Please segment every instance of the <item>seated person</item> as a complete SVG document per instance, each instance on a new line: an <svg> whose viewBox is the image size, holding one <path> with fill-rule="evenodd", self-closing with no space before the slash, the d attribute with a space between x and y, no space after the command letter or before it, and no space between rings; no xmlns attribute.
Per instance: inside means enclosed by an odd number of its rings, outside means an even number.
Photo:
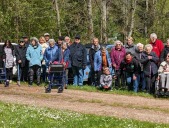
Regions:
<svg viewBox="0 0 169 128"><path fill-rule="evenodd" d="M158 71L160 78L161 82L161 86L162 88L166 88L169 89L169 52L165 58L165 59L166 60L161 63L159 68Z"/></svg>
<svg viewBox="0 0 169 128"><path fill-rule="evenodd" d="M103 73L100 78L100 87L104 89L111 89L112 85L112 75L111 75L108 67L104 68L103 69Z"/></svg>

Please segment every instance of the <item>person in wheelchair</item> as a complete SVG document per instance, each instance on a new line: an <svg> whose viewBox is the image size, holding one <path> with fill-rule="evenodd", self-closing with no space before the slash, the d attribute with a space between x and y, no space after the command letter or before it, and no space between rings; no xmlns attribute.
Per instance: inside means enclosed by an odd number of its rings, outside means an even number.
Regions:
<svg viewBox="0 0 169 128"><path fill-rule="evenodd" d="M165 88L165 90L166 92L169 88L169 53L168 53L165 58L165 62L164 60L160 65L159 69L158 70L159 77L157 78L160 80L161 84L161 88Z"/></svg>

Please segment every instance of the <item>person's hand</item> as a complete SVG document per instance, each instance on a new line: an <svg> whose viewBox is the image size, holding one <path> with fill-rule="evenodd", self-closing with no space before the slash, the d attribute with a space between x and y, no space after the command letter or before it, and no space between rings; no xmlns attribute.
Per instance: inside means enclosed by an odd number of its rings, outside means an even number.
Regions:
<svg viewBox="0 0 169 128"><path fill-rule="evenodd" d="M134 74L133 76L133 80L136 80L137 78Z"/></svg>
<svg viewBox="0 0 169 128"><path fill-rule="evenodd" d="M149 61L151 58L152 60L152 56L148 56Z"/></svg>
<svg viewBox="0 0 169 128"><path fill-rule="evenodd" d="M65 64L67 63L63 62L64 67L67 65Z"/></svg>
<svg viewBox="0 0 169 128"><path fill-rule="evenodd" d="M116 64L113 64L113 67L116 68Z"/></svg>
<svg viewBox="0 0 169 128"><path fill-rule="evenodd" d="M21 63L23 61L19 60L18 63Z"/></svg>
<svg viewBox="0 0 169 128"><path fill-rule="evenodd" d="M5 59L3 59L3 62L5 62Z"/></svg>

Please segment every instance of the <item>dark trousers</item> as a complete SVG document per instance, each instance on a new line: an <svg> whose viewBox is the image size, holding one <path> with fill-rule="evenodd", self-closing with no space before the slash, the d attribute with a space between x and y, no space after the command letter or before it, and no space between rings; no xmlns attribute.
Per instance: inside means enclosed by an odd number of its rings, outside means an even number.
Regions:
<svg viewBox="0 0 169 128"><path fill-rule="evenodd" d="M94 68L91 68L90 74L91 72L90 76L91 74L91 79L90 83L91 85L95 85L96 81L95 77L95 73Z"/></svg>
<svg viewBox="0 0 169 128"><path fill-rule="evenodd" d="M18 73L19 71L17 80L20 81L27 81L27 73L28 75L26 68L24 67L20 67L19 65L19 68Z"/></svg>
<svg viewBox="0 0 169 128"><path fill-rule="evenodd" d="M8 80L12 80L13 72L13 68L6 68L6 79Z"/></svg>
<svg viewBox="0 0 169 128"><path fill-rule="evenodd" d="M43 65L41 66L42 70L42 75L41 73L42 77L42 79L45 83L46 81L47 76L46 69L46 65Z"/></svg>
<svg viewBox="0 0 169 128"><path fill-rule="evenodd" d="M157 74L153 74L155 75L147 76L145 77L146 83L146 89L148 93L153 94L154 94L155 90L155 83L157 76Z"/></svg>
<svg viewBox="0 0 169 128"><path fill-rule="evenodd" d="M32 84L34 76L34 73L36 73L37 79L37 83L40 83L41 69L42 68L38 65L34 65L30 67L29 70L29 83Z"/></svg>
<svg viewBox="0 0 169 128"><path fill-rule="evenodd" d="M96 82L95 86L100 86L100 77L102 73L102 71L95 71Z"/></svg>

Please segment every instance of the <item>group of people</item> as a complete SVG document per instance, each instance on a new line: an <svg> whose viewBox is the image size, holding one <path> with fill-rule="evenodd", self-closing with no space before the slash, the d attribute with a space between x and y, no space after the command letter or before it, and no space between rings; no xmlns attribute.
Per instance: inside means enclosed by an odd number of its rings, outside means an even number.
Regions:
<svg viewBox="0 0 169 128"><path fill-rule="evenodd" d="M91 47L89 50L89 59L91 67L90 72L91 70L91 84L99 88L108 89L112 89L112 80L115 79L115 87L119 87L122 85L126 84L129 90L136 92L140 89L149 93L154 93L155 89L155 80L160 79L162 83L162 86L168 88L169 82L169 40L168 38L165 48L162 41L158 39L156 34L152 33L150 36L150 43L144 46L142 43L134 44L132 36L127 38L127 43L123 44L120 40L116 40L112 48L110 54L107 50L105 46L101 46L98 38L93 38ZM34 79L34 75L36 72L37 81L37 85L40 85L41 81L41 76L43 81L51 81L51 77L49 69L50 65L57 62L63 64L65 69L64 73L66 77L64 79L64 84L66 89L68 82L68 73L71 69L73 72L73 85L83 85L83 76L84 70L87 65L87 52L85 46L81 42L80 35L76 35L72 44L70 37L66 36L66 37L59 36L57 41L50 39L49 33L46 33L38 39L35 37L29 39L26 35L19 40L19 45L17 45L15 49L9 40L6 40L3 46L2 51L2 58L5 63L6 73L6 78L5 87L9 87L9 82L12 78L12 71L14 64L14 56L16 56L16 61L19 73L18 80L18 85L20 85L20 81L28 81L30 87L33 83Z"/></svg>
<svg viewBox="0 0 169 128"><path fill-rule="evenodd" d="M124 44L119 40L115 41L114 46L111 50L110 55L108 52L105 47L100 46L98 38L94 38L93 40L93 44L89 52L89 57L91 65L92 81L92 83L100 88L111 89L112 85L112 79L114 79L115 83L115 87L119 88L121 85L125 85L129 88L127 89L135 92L142 91L152 94L155 92L155 84L157 80L160 80L161 84L161 86L167 89L169 89L169 38L165 46L161 40L157 39L157 35L153 32L150 36L150 43L145 45L141 43L134 44L133 42L133 38L128 36L126 44ZM109 76L111 75L112 77Z"/></svg>

